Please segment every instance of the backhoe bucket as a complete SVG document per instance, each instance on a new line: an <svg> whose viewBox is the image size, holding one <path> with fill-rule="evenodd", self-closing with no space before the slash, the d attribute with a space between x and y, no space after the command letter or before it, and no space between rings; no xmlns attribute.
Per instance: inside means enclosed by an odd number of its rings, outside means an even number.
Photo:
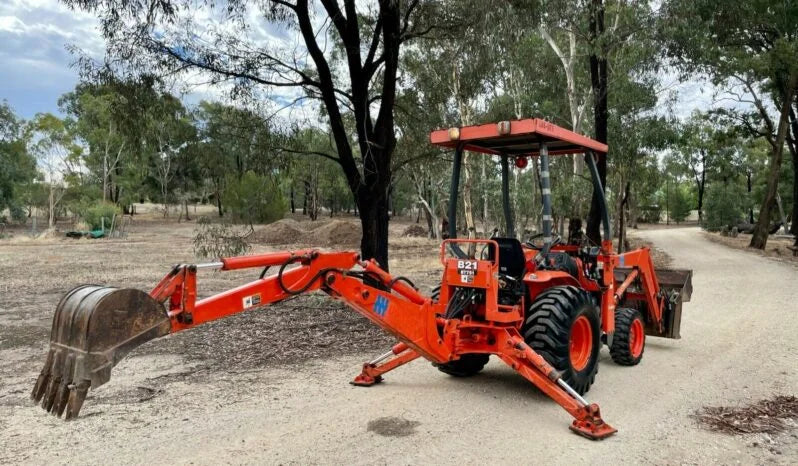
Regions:
<svg viewBox="0 0 798 466"><path fill-rule="evenodd" d="M78 415L89 388L96 388L110 380L111 369L133 349L147 341L170 333L170 321L162 304L143 291L132 289L121 289L92 285L84 285L71 290L58 304L53 320L50 347L45 365L40 374L31 395L36 402L41 401L42 408L59 417L65 412L65 419L70 419Z"/></svg>

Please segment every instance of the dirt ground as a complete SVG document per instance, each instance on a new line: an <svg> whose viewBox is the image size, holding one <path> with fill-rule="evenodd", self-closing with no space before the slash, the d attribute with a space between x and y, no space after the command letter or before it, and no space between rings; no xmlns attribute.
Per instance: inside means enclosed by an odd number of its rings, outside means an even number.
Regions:
<svg viewBox="0 0 798 466"><path fill-rule="evenodd" d="M764 251L750 248L748 246L751 240L751 234L740 234L736 237L726 237L722 236L718 233L706 232L702 232L709 240L731 247L739 249L755 254L793 263L798 265L798 256L793 256L793 251L788 248L788 246L793 246L794 240L783 235L778 237L774 236L769 237L766 247Z"/></svg>
<svg viewBox="0 0 798 466"><path fill-rule="evenodd" d="M389 374L383 384L367 389L348 385L364 361L385 350L393 341L352 312L321 296L305 296L265 309L246 313L148 343L118 365L110 382L90 394L79 419L68 423L47 415L27 398L44 358L52 313L62 293L81 283L96 283L149 289L174 263L194 261L190 244L193 225L141 220L134 223L128 240L27 240L20 235L0 242L0 464L161 464L406 464L411 463L466 464L527 463L555 464L622 463L679 464L794 464L798 455L798 428L779 434L725 435L702 430L692 416L704 406L731 406L798 392L797 339L798 268L767 259L751 260L750 254L710 242L695 228L648 230L632 233L641 242L651 242L673 259L673 266L694 269L692 302L685 305L680 341L650 339L643 362L633 369L614 365L604 348L600 373L587 398L601 405L603 415L620 433L602 442L591 442L569 433L569 415L499 361L492 360L482 374L469 379L450 378L420 359ZM440 279L436 242L400 236L409 224L395 221L392 225L391 272L406 275L426 291ZM207 295L254 278L252 272L204 273L200 280L200 294ZM269 241L256 243L254 253L286 247Z"/></svg>

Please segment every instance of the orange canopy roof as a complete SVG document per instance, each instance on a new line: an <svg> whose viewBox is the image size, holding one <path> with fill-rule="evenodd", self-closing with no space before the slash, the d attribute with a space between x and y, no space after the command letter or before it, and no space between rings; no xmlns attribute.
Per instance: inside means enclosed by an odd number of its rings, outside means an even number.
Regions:
<svg viewBox="0 0 798 466"><path fill-rule="evenodd" d="M560 127L544 120L535 118L453 128L436 130L430 133L430 142L434 145L450 148L455 148L463 142L465 150L490 154L525 155L538 155L541 143L546 143L550 155L582 153L590 150L604 155L608 149L607 145Z"/></svg>

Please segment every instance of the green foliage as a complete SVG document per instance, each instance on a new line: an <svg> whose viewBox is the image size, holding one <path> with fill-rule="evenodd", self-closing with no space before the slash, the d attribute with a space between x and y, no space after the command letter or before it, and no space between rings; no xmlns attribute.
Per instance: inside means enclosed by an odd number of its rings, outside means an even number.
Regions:
<svg viewBox="0 0 798 466"><path fill-rule="evenodd" d="M7 208L11 209L12 218L19 219L22 206L21 192L25 186L32 182L36 174L35 160L28 151L29 138L24 131L24 124L14 113L7 103L0 101L0 213Z"/></svg>
<svg viewBox="0 0 798 466"><path fill-rule="evenodd" d="M640 206L640 211L637 220L644 223L658 223L661 221L662 215L663 210L661 205L657 204L651 204L651 205Z"/></svg>
<svg viewBox="0 0 798 466"><path fill-rule="evenodd" d="M669 216L671 220L681 224L689 215L695 204L688 187L682 184L678 184L670 187L669 192L668 206Z"/></svg>
<svg viewBox="0 0 798 466"><path fill-rule="evenodd" d="M740 185L733 183L718 183L710 186L706 195L704 221L703 227L710 231L719 231L723 226L734 225L744 218L745 211L748 206L744 190Z"/></svg>
<svg viewBox="0 0 798 466"><path fill-rule="evenodd" d="M194 232L193 244L195 256L205 259L210 258L214 259L224 257L235 256L245 254L250 250L250 246L245 239L248 234L237 230L234 226L227 222L215 223L211 222L209 218L205 217L200 217L197 222L197 226Z"/></svg>
<svg viewBox="0 0 798 466"><path fill-rule="evenodd" d="M234 221L247 224L264 223L269 223L282 218L287 209L285 200L278 186L272 178L258 175L252 171L246 171L240 179L229 175L226 181L226 188L223 194L227 207Z"/></svg>
<svg viewBox="0 0 798 466"><path fill-rule="evenodd" d="M117 206L111 203L102 201L98 201L93 203L82 206L77 213L82 220L91 227L92 230L100 229L102 227L109 229L115 216L118 222L122 210Z"/></svg>

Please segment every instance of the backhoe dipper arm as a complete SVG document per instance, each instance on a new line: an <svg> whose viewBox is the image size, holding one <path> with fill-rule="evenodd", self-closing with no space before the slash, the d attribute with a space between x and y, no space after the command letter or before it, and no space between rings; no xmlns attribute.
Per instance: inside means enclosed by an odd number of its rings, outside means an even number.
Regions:
<svg viewBox="0 0 798 466"><path fill-rule="evenodd" d="M372 261L361 261L355 251L325 253L311 249L222 259L215 263L175 266L149 294L138 290L86 285L72 289L56 307L47 359L31 394L33 399L41 402L43 408L59 416L65 413L67 419L77 416L90 387L96 388L108 381L113 367L135 348L150 340L240 312L275 303L299 294L320 289L348 305L394 335L419 354L437 362L447 361L452 356L438 337L436 317L431 302L408 284L382 270ZM226 270L279 267L277 274L261 278L230 290L197 301L197 270L205 268ZM409 352L402 359L410 361Z"/></svg>

